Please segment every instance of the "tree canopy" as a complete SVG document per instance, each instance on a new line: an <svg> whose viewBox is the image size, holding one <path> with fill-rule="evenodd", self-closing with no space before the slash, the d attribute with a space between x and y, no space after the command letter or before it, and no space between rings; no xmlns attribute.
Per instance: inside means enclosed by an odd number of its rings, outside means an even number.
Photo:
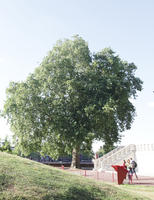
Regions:
<svg viewBox="0 0 154 200"><path fill-rule="evenodd" d="M99 52L95 53L91 53L86 42L80 36L75 36L71 39L67 39L63 41L58 41L53 48L43 60L39 67L35 69L34 73L30 74L25 81L19 82L11 82L7 90L7 97L2 114L7 118L13 132L17 147L23 152L28 154L33 151L40 151L55 157L64 153L79 152L80 148L86 147L87 149L91 149L92 142L96 139L104 141L109 147L121 139L121 132L130 128L135 116L135 108L129 99L136 98L137 92L142 90L142 82L139 78L135 77L135 72L137 68L134 63L129 63L120 59L110 48L106 48Z"/></svg>

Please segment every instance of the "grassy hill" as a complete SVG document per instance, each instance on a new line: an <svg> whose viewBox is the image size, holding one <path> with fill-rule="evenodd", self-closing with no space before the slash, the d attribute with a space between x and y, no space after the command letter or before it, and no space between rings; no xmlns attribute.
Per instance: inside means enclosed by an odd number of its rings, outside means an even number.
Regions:
<svg viewBox="0 0 154 200"><path fill-rule="evenodd" d="M5 153L0 152L0 200L33 200L37 199L48 200L141 200L145 200L149 198L138 196L130 195L130 191L128 192L120 187L115 186L110 184L106 184L101 182L97 182L86 178L71 174L67 172L60 170L26 159Z"/></svg>

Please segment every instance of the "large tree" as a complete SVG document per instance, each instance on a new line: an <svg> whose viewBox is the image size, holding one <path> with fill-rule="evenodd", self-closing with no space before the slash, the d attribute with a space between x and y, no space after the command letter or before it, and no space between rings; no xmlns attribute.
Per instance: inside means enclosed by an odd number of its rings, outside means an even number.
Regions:
<svg viewBox="0 0 154 200"><path fill-rule="evenodd" d="M110 49L105 49L97 53L92 54L89 50L88 45L80 36L74 36L72 40L68 39L63 41L58 41L53 48L43 60L39 67L33 73L28 76L26 80L19 83L11 82L7 91L7 98L4 106L3 115L7 118L13 132L17 147L24 153L28 154L33 151L39 151L47 153L53 157L67 153L72 153L72 167L79 167L79 153L81 148L85 147L90 149L94 139L103 140L109 147L121 139L121 132L130 128L135 116L135 108L129 99L136 98L137 91L141 91L142 87L142 81L135 76L136 65L123 61Z"/></svg>

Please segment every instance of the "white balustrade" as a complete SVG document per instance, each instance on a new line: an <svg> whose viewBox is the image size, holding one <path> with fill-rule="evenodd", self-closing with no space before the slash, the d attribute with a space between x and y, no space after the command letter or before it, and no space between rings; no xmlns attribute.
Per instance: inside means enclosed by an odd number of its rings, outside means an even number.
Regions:
<svg viewBox="0 0 154 200"><path fill-rule="evenodd" d="M115 149L103 156L97 159L95 159L94 164L94 169L111 170L113 170L111 166L112 165L118 164L122 164L122 163L124 159L126 160L130 158L130 157L134 158L135 156L136 146L132 144L124 147L119 147Z"/></svg>

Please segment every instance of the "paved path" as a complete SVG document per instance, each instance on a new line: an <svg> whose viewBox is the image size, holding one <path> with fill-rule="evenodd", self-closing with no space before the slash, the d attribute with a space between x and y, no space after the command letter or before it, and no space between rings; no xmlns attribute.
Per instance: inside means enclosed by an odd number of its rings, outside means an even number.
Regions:
<svg viewBox="0 0 154 200"><path fill-rule="evenodd" d="M139 176L138 180L136 180L135 176L133 179L133 184L142 185L154 185L154 177L143 176Z"/></svg>
<svg viewBox="0 0 154 200"><path fill-rule="evenodd" d="M99 172L92 170L87 170L75 169L65 168L65 170L69 171L71 173L82 176L89 178L95 179L101 181L111 182L115 182L116 184L117 180L117 173L115 172L111 172L107 171ZM142 176L138 176L138 180L134 175L133 178L132 184L139 185L154 185L154 177ZM129 182L128 178L127 176L123 183L126 184L130 183Z"/></svg>

